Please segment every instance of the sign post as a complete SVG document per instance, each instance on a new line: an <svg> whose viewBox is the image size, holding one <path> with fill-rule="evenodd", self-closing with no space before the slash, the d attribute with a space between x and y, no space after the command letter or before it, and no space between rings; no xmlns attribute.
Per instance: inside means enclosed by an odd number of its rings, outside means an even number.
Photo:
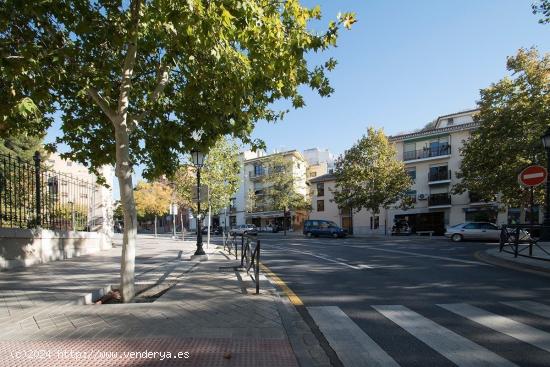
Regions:
<svg viewBox="0 0 550 367"><path fill-rule="evenodd" d="M520 184L524 186L529 187L530 191L530 212L529 210L530 224L533 225L534 223L534 193L533 195L534 188L546 182L547 180L548 174L547 170L543 167L539 165L533 165L523 169L518 176L518 180Z"/></svg>

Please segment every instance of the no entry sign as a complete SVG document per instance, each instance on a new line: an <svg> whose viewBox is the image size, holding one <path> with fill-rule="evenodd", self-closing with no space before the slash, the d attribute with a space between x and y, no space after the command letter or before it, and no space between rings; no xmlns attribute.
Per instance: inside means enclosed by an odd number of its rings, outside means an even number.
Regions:
<svg viewBox="0 0 550 367"><path fill-rule="evenodd" d="M525 186L532 187L538 186L546 182L548 174L547 170L543 167L538 165L534 165L526 168L519 174L518 179L521 184Z"/></svg>

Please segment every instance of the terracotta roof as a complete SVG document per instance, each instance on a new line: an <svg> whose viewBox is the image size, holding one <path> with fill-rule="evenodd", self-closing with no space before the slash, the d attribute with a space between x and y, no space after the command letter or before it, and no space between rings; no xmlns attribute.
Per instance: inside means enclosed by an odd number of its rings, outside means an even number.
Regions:
<svg viewBox="0 0 550 367"><path fill-rule="evenodd" d="M389 138L390 141L400 141L412 138L421 137L428 137L433 135L437 135L442 133L449 132L467 130L472 130L477 128L481 124L478 122L472 122L470 123L454 125L442 128L433 129L422 131L391 136Z"/></svg>
<svg viewBox="0 0 550 367"><path fill-rule="evenodd" d="M328 174L323 174L323 175L312 178L309 181L310 183L321 182L335 180L335 175L331 173L326 173Z"/></svg>

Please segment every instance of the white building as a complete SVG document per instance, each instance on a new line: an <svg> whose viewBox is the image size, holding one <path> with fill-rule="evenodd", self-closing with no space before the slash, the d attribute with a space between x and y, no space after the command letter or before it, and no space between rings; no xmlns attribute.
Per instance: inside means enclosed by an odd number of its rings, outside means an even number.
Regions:
<svg viewBox="0 0 550 367"><path fill-rule="evenodd" d="M48 182L48 189L56 195L62 204L81 206L88 207L87 224L91 230L95 231L100 230L107 231L112 235L113 225L113 210L112 185L114 181L114 167L105 165L99 170L109 187L97 185L97 178L95 174L90 173L87 167L74 161L63 159L56 153L50 153L45 163L49 169L46 174Z"/></svg>
<svg viewBox="0 0 550 367"><path fill-rule="evenodd" d="M275 155L281 155L292 162L292 173L295 179L295 187L297 191L307 197L308 193L308 187L306 183L306 171L308 166L307 162L301 153L296 150L289 150L291 151L279 152L268 155L261 151L255 152L246 151L240 154L240 183L239 188L228 209L220 214L220 225L226 225L230 228L243 224L248 223L254 224L259 227L265 227L270 224L275 224L282 226L284 222L284 211L258 210L247 211L252 209L247 201L249 191L253 191L257 195L261 195L263 188L260 179L265 173L262 163ZM302 212L296 212L292 211L290 214L291 218L290 222L292 228L296 229L300 228L307 215Z"/></svg>
<svg viewBox="0 0 550 367"><path fill-rule="evenodd" d="M415 132L396 135L388 138L395 146L398 159L403 161L407 171L413 180L413 185L408 193L414 204L411 208L404 210L398 207L392 207L386 211L382 209L377 216L363 210L357 213L342 212L332 201L333 197L331 191L334 187L335 179L331 174L310 178L309 182L313 189L311 218L332 220L354 234L383 233L390 233L394 223L399 220L406 220L415 232L429 230L441 234L447 225L453 225L469 221L489 221L500 225L506 223L520 223L520 208L506 208L495 201L489 202L481 201L475 193L467 192L457 196L450 192L459 179L456 175L460 168L462 158L460 150L469 138L472 131L479 127L479 122L475 122L473 117L478 112L477 108L438 117L430 127ZM542 211L535 207L535 218L540 222L542 218Z"/></svg>

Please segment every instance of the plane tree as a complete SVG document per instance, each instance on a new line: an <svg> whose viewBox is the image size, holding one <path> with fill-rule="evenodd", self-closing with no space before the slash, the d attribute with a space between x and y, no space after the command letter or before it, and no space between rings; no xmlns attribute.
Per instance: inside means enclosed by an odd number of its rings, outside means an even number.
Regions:
<svg viewBox="0 0 550 367"><path fill-rule="evenodd" d="M341 14L322 32L310 31L310 22L321 18L320 7L306 8L297 0L237 0L215 1L191 0L181 1L159 0L45 0L38 2L6 0L0 3L1 78L4 98L0 101L0 134L7 134L14 129L41 131L50 126L55 112L60 115L61 133L57 141L69 148L61 155L87 165L93 171L106 164L114 164L124 216L124 229L121 262L121 295L125 303L134 297L135 246L137 223L132 176L134 166L142 163L146 179L173 173L182 155L194 149L206 151L222 136L232 136L259 148L263 143L250 137L257 120L276 122L285 113L271 108L278 99L289 100L295 108L304 107L304 101L298 89L305 84L325 97L333 92L326 74L335 67L336 61L331 58L318 65L310 65L306 56L312 52L319 52L336 45L339 29L350 26L356 21L352 13Z"/></svg>

